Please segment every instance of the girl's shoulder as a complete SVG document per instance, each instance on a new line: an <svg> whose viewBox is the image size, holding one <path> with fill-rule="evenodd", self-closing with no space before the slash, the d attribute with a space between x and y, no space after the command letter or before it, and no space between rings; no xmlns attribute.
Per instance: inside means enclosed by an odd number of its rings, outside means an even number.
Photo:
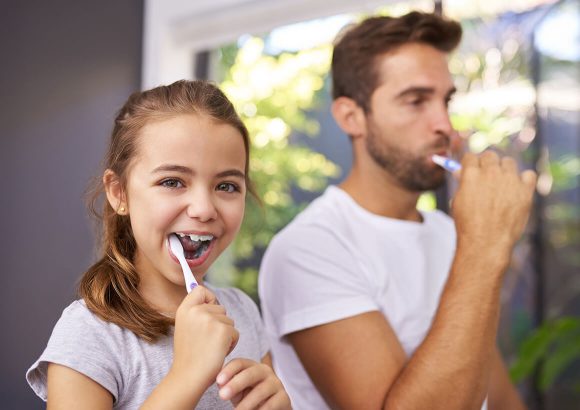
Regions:
<svg viewBox="0 0 580 410"><path fill-rule="evenodd" d="M88 308L84 300L80 299L74 301L64 309L54 329L69 330L73 332L79 331L88 332L96 331L100 333L120 333L124 331L124 329L115 324L106 321L100 318Z"/></svg>
<svg viewBox="0 0 580 410"><path fill-rule="evenodd" d="M38 396L46 400L47 390L47 371L49 362L65 366L87 376L107 389L120 404L128 401L143 400L143 393L151 390L148 385L158 383L160 375L166 373L171 363L172 345L172 337L165 337L154 343L148 343L129 330L110 322L105 321L89 310L83 300L77 300L64 309L60 318L54 327L46 347L40 356L28 370L26 376L28 382ZM135 378L139 374L145 374L151 377Z"/></svg>
<svg viewBox="0 0 580 410"><path fill-rule="evenodd" d="M131 331L114 323L104 320L90 310L82 298L73 302L63 310L61 316L55 325L50 336L47 348L58 350L67 350L81 353L85 351L89 353L97 351L102 355L110 357L115 357L124 355L137 346L147 343Z"/></svg>
<svg viewBox="0 0 580 410"><path fill-rule="evenodd" d="M79 299L74 301L63 310L61 317L61 319L65 319L82 318L87 319L91 321L95 320L96 321L100 320L97 316L90 311L86 305L85 301L83 299Z"/></svg>

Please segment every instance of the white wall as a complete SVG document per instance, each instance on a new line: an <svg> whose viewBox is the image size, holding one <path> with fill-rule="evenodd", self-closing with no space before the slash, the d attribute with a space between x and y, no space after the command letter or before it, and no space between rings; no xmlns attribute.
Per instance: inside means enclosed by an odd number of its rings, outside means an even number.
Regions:
<svg viewBox="0 0 580 410"><path fill-rule="evenodd" d="M145 0L145 10L142 88L145 89L193 76L196 52L217 47L246 33L260 34L280 26L306 20L355 11L368 12L395 0L228 0L199 0L195 1L183 0Z"/></svg>

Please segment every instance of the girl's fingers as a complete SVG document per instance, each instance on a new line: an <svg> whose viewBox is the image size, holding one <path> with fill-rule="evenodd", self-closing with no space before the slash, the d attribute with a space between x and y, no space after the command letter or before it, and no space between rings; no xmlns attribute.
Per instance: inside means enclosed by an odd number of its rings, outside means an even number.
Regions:
<svg viewBox="0 0 580 410"><path fill-rule="evenodd" d="M288 394L283 390L279 390L273 395L259 406L258 409L262 409L262 408L266 409L287 410L291 410L291 404Z"/></svg>
<svg viewBox="0 0 580 410"><path fill-rule="evenodd" d="M205 287L200 285L193 289L184 299L181 305L187 307L195 306L206 303L207 304L217 304L217 300L215 295L211 291Z"/></svg>
<svg viewBox="0 0 580 410"><path fill-rule="evenodd" d="M253 387L267 378L269 371L265 371L267 366L253 362L253 365L240 370L237 363L234 367L239 370L231 376L229 380L221 386L219 393L221 398L225 400L229 400L233 397L247 388Z"/></svg>
<svg viewBox="0 0 580 410"><path fill-rule="evenodd" d="M269 400L273 396L277 393L277 388L276 383L272 380L267 379L252 388L235 406L236 410L251 410L260 408L261 405Z"/></svg>
<svg viewBox="0 0 580 410"><path fill-rule="evenodd" d="M291 409L290 400L281 383L272 370L267 364L259 363L246 359L234 359L225 366L215 379L220 387L219 394L222 399L231 401L237 410L243 410L263 408L276 409Z"/></svg>
<svg viewBox="0 0 580 410"><path fill-rule="evenodd" d="M253 361L248 359L238 358L240 359L234 359L227 363L222 369L216 378L216 381L219 386L223 386L234 376L239 373L243 370L257 363Z"/></svg>

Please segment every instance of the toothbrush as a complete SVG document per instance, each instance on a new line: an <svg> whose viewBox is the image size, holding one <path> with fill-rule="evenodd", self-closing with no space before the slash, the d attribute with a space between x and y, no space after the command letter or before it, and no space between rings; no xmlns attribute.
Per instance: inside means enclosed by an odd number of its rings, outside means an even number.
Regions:
<svg viewBox="0 0 580 410"><path fill-rule="evenodd" d="M198 284L195 278L192 273L190 268L186 261L184 254L183 248L181 242L175 234L171 234L169 237L169 242L170 248L173 253L177 258L181 266L185 280L186 289L189 294Z"/></svg>
<svg viewBox="0 0 580 410"><path fill-rule="evenodd" d="M450 172L454 172L459 170L462 168L461 167L460 163L450 158L438 155L432 155L431 159L438 165Z"/></svg>

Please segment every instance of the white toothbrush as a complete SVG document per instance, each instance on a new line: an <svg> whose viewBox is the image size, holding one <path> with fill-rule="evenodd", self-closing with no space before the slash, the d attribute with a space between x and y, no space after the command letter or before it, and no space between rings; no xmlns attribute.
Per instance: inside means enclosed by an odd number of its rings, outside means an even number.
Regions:
<svg viewBox="0 0 580 410"><path fill-rule="evenodd" d="M171 250L178 260L181 266L185 280L186 289L189 294L193 289L199 285L192 273L190 268L185 258L183 248L181 242L175 234L169 235L169 243Z"/></svg>
<svg viewBox="0 0 580 410"><path fill-rule="evenodd" d="M461 164L453 159L438 155L432 155L432 158L433 162L450 172L454 172L460 170L461 168Z"/></svg>

